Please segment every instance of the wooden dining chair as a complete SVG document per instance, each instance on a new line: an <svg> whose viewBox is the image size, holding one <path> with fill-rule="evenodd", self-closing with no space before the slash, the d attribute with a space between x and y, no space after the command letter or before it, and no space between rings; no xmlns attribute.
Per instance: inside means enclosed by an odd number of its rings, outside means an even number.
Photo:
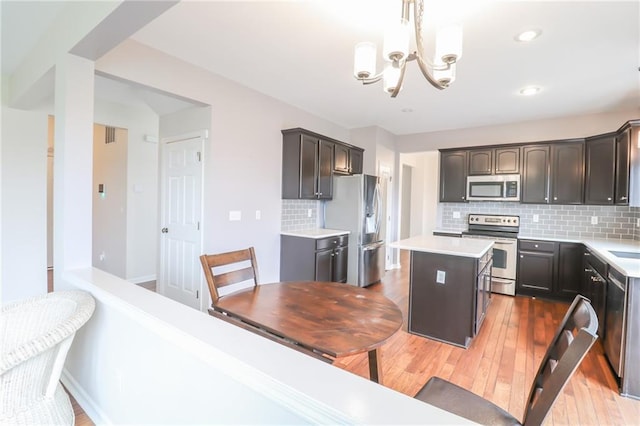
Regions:
<svg viewBox="0 0 640 426"><path fill-rule="evenodd" d="M246 249L211 255L203 254L200 258L209 289L212 301L212 308L215 306L220 298L219 289L226 286L243 282L252 281L254 286L257 286L259 280L257 263L254 248L250 247Z"/></svg>
<svg viewBox="0 0 640 426"><path fill-rule="evenodd" d="M597 338L598 320L595 312L587 298L577 295L560 325L543 358L531 388L522 423L506 411L489 401L469 391L438 377L432 377L420 391L416 394L415 398L480 424L489 425L541 425L549 412L554 402Z"/></svg>

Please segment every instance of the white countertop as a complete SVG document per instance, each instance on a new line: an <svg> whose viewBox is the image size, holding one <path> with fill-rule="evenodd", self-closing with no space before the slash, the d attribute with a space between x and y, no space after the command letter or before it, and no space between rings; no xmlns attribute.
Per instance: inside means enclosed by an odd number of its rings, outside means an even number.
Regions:
<svg viewBox="0 0 640 426"><path fill-rule="evenodd" d="M423 235L393 242L388 247L424 252L465 257L480 258L490 249L493 247L493 241L489 240L473 239L465 239L454 237Z"/></svg>
<svg viewBox="0 0 640 426"><path fill-rule="evenodd" d="M338 230L322 228L313 228L309 229L295 231L285 231L281 232L281 235L293 236L298 237L317 239L336 236L348 234L351 232L343 230Z"/></svg>

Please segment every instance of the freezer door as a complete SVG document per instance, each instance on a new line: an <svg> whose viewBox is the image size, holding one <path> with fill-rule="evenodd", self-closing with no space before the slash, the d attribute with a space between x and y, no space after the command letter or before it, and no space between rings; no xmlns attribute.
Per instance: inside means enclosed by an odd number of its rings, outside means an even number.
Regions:
<svg viewBox="0 0 640 426"><path fill-rule="evenodd" d="M380 231L382 212L381 211L381 195L380 188L377 176L364 175L363 201L364 205L364 213L362 235L363 235L362 244L365 245L381 240Z"/></svg>
<svg viewBox="0 0 640 426"><path fill-rule="evenodd" d="M371 244L359 247L358 260L358 287L364 287L380 281L383 275L384 267L384 241L379 241Z"/></svg>

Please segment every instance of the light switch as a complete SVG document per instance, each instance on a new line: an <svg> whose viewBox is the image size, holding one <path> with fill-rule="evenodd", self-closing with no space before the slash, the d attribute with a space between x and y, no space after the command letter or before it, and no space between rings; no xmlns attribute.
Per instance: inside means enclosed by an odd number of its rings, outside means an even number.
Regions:
<svg viewBox="0 0 640 426"><path fill-rule="evenodd" d="M436 282L439 284L445 284L446 277L446 273L445 271L437 270L436 278Z"/></svg>
<svg viewBox="0 0 640 426"><path fill-rule="evenodd" d="M261 212L260 210L256 210L255 213L255 218L256 220L260 220L261 218Z"/></svg>
<svg viewBox="0 0 640 426"><path fill-rule="evenodd" d="M229 214L229 221L240 221L241 219L241 211L230 211Z"/></svg>
<svg viewBox="0 0 640 426"><path fill-rule="evenodd" d="M597 225L598 223L598 217L596 216L592 216L591 219L591 224L593 225Z"/></svg>

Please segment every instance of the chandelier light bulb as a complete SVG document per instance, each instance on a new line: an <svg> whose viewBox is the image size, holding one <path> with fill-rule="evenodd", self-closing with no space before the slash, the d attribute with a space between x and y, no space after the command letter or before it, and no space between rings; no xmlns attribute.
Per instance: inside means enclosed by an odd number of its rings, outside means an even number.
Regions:
<svg viewBox="0 0 640 426"><path fill-rule="evenodd" d="M531 30L527 30L520 33L515 36L515 40L519 42L528 42L533 40L540 36L542 31L537 29L529 29Z"/></svg>
<svg viewBox="0 0 640 426"><path fill-rule="evenodd" d="M384 91L388 93L392 93L395 89L399 82L401 73L401 69L393 64L388 64L385 68L383 74L383 87Z"/></svg>
<svg viewBox="0 0 640 426"><path fill-rule="evenodd" d="M449 65L448 69L444 69L440 70L434 67L433 75L436 80L441 84L446 87L455 81L456 75L456 65L457 64L453 63ZM436 60L436 66L440 65L444 67L444 64L440 62L439 64Z"/></svg>
<svg viewBox="0 0 640 426"><path fill-rule="evenodd" d="M376 53L377 49L375 44L370 42L361 42L355 46L354 69L354 76L359 79L368 78L375 75L376 69Z"/></svg>
<svg viewBox="0 0 640 426"><path fill-rule="evenodd" d="M401 61L408 55L410 35L409 28L409 22L405 19L401 19L400 21L387 28L384 38L383 51L383 56L385 60L392 61Z"/></svg>
<svg viewBox="0 0 640 426"><path fill-rule="evenodd" d="M446 63L453 63L458 61L462 55L462 27L456 23L442 28L438 32L436 38L436 60Z"/></svg>
<svg viewBox="0 0 640 426"><path fill-rule="evenodd" d="M541 88L537 86L528 86L523 88L522 88L519 93L524 96L531 96L536 94L540 92Z"/></svg>

